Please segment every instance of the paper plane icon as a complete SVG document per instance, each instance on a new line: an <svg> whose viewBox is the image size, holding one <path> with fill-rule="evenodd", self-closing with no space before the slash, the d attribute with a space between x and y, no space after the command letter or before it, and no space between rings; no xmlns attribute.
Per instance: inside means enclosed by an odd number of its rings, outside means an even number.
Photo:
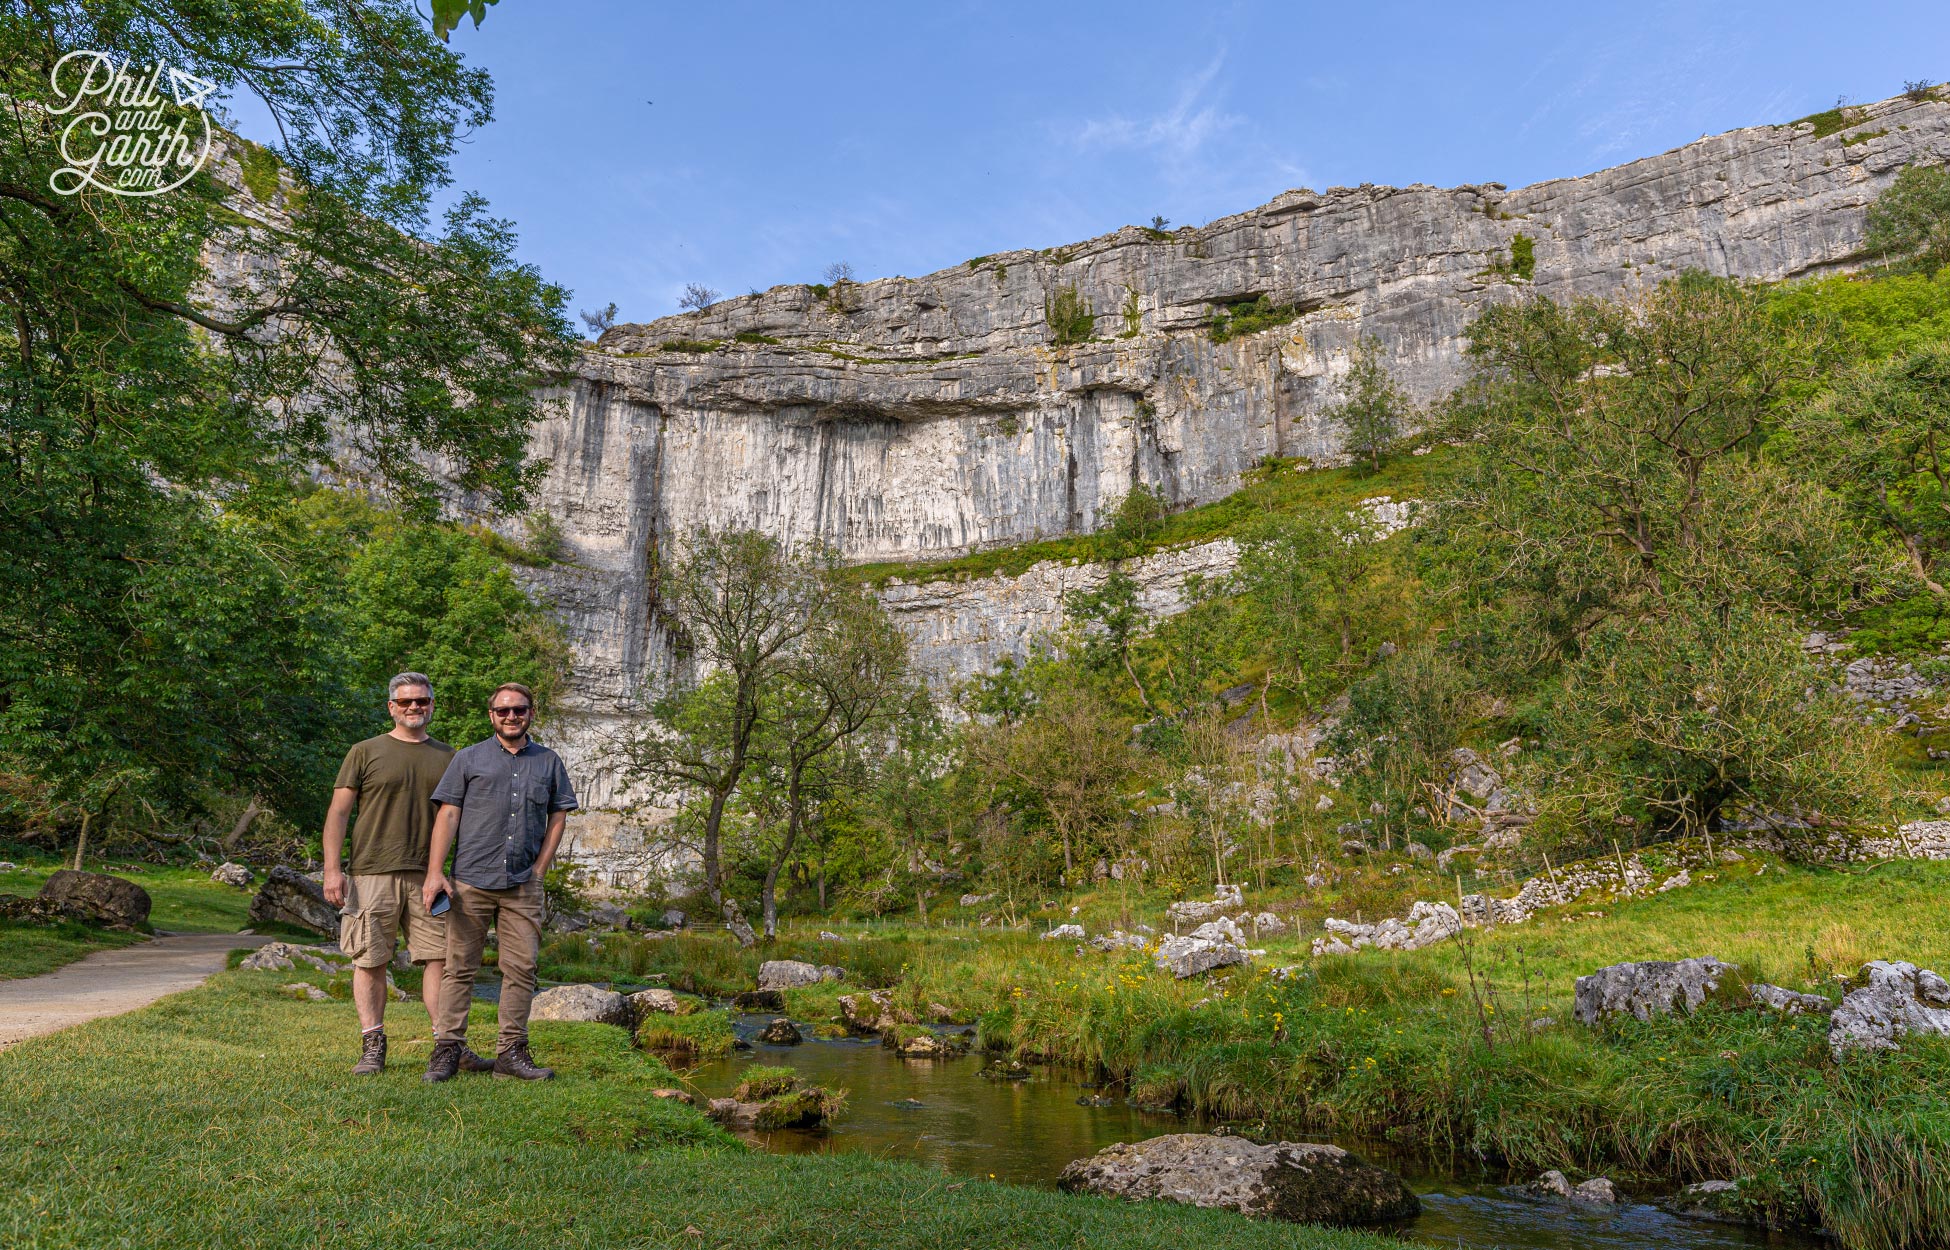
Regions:
<svg viewBox="0 0 1950 1250"><path fill-rule="evenodd" d="M216 88L216 84L199 79L170 66L169 71L170 85L177 104L184 107L201 107L206 96Z"/></svg>

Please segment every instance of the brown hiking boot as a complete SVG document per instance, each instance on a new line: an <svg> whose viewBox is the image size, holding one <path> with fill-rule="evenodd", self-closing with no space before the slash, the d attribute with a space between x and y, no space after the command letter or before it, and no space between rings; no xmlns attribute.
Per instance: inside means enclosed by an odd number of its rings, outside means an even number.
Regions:
<svg viewBox="0 0 1950 1250"><path fill-rule="evenodd" d="M386 1066L387 1038L382 1029L376 1029L362 1034L362 1052L361 1057L352 1070L352 1075L375 1075L381 1073Z"/></svg>
<svg viewBox="0 0 1950 1250"><path fill-rule="evenodd" d="M555 1075L553 1070L535 1064L529 1052L527 1043L523 1041L515 1044L500 1052L492 1068L496 1079L548 1080Z"/></svg>
<svg viewBox="0 0 1950 1250"><path fill-rule="evenodd" d="M462 1042L457 1066L461 1072L492 1072L495 1067L495 1062L473 1051Z"/></svg>
<svg viewBox="0 0 1950 1250"><path fill-rule="evenodd" d="M436 1041L423 1080L430 1083L442 1082L453 1078L458 1071L461 1053L466 1049L462 1041Z"/></svg>

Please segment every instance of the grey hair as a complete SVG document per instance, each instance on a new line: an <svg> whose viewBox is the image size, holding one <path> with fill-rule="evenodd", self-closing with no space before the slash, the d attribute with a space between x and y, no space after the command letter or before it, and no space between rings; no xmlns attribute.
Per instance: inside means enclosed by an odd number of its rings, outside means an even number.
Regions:
<svg viewBox="0 0 1950 1250"><path fill-rule="evenodd" d="M434 694L433 686L428 676L417 672L407 671L398 673L391 678L388 685L388 700L392 699L401 687L413 685L423 686L427 691L430 699Z"/></svg>

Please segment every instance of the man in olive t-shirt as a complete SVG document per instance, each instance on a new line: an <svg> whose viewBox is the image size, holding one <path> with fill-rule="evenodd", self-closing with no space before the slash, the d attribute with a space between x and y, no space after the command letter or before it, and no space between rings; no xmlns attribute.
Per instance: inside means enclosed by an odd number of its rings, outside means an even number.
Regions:
<svg viewBox="0 0 1950 1250"><path fill-rule="evenodd" d="M445 965L446 918L431 915L421 893L435 816L431 795L455 751L426 733L433 706L432 684L422 673L405 672L390 679L388 708L395 725L390 732L357 743L348 751L338 775L323 832L324 867L323 888L328 903L341 907L340 946L353 961L353 995L362 1028L361 1057L352 1072L362 1075L376 1074L385 1068L386 969L403 926L412 962L423 967L423 996L431 1017L436 1015ZM348 864L342 864L348 817L357 806ZM473 1055L469 1069L484 1070L492 1063Z"/></svg>

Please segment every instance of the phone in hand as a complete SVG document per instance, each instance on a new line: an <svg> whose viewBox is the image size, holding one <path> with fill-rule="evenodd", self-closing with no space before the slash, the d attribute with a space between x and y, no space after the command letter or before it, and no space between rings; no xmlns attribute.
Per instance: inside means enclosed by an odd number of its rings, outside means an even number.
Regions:
<svg viewBox="0 0 1950 1250"><path fill-rule="evenodd" d="M451 909L452 899L450 893L444 889L440 889L435 895L428 909L431 915L438 916L446 913Z"/></svg>

